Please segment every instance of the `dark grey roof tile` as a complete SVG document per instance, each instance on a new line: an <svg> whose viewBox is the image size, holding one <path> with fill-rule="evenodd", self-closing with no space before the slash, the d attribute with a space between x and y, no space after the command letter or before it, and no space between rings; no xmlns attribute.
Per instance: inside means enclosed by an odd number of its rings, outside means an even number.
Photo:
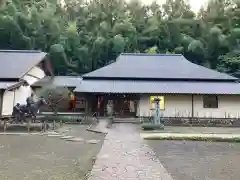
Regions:
<svg viewBox="0 0 240 180"><path fill-rule="evenodd" d="M0 78L20 78L32 68L43 60L46 55L46 53L39 51L29 50L31 51L21 50L0 50Z"/></svg>
<svg viewBox="0 0 240 180"><path fill-rule="evenodd" d="M122 54L118 57L116 62L87 74L83 75L83 78L92 77L99 77L122 78L141 78L176 79L208 79L217 80L221 79L236 80L237 78L231 76L223 73L218 72L190 62L184 56L177 54L141 54L137 53L133 54L129 53L124 53L126 54Z"/></svg>
<svg viewBox="0 0 240 180"><path fill-rule="evenodd" d="M0 82L0 89L7 89L12 86L18 83L19 82Z"/></svg>
<svg viewBox="0 0 240 180"><path fill-rule="evenodd" d="M73 91L80 92L85 92L108 93L152 93L181 94L240 94L240 84L232 82L179 82L169 81L165 82L157 81L134 81L112 80L82 80L81 84Z"/></svg>
<svg viewBox="0 0 240 180"><path fill-rule="evenodd" d="M52 82L50 78L51 77L45 77L42 79L33 84L32 87L40 87L45 86L50 84L50 85L66 87L75 87L79 85L82 79L81 77L77 76L55 76L52 80Z"/></svg>

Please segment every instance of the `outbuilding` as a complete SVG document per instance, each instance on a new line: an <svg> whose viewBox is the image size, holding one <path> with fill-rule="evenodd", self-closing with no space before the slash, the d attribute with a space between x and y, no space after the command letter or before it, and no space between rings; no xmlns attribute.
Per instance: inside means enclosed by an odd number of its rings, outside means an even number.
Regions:
<svg viewBox="0 0 240 180"><path fill-rule="evenodd" d="M17 103L26 104L26 98L31 94L32 90L31 85L38 81L47 75L52 74L51 64L47 56L47 54L41 51L31 50L0 50L0 87L1 91L0 96L0 110L2 116L7 116L12 114L13 106Z"/></svg>

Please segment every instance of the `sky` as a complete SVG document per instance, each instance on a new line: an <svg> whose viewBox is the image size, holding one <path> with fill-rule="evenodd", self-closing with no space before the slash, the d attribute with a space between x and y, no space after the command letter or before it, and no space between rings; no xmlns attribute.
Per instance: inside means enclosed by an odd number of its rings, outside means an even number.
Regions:
<svg viewBox="0 0 240 180"><path fill-rule="evenodd" d="M205 4L205 2L206 4L208 0L189 0L192 10L196 12L201 8L201 6ZM142 0L143 3L148 4L149 4L155 0ZM165 0L157 0L161 3L162 2L163 4Z"/></svg>

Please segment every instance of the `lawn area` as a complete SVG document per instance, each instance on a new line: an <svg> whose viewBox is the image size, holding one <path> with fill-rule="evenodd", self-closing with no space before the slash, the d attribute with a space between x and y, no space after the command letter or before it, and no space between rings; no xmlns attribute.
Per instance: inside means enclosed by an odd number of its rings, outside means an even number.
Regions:
<svg viewBox="0 0 240 180"><path fill-rule="evenodd" d="M145 131L141 131L144 133L184 133L182 134L189 133L201 133L206 134L210 133L219 134L240 134L240 128L220 127L188 127L170 126L166 126L165 125L164 130Z"/></svg>
<svg viewBox="0 0 240 180"><path fill-rule="evenodd" d="M240 142L240 137L239 128L233 128L213 127L165 127L165 129L163 130L143 131L141 131L141 136L143 139L150 140L176 140L207 141L230 142Z"/></svg>
<svg viewBox="0 0 240 180"><path fill-rule="evenodd" d="M240 174L239 168L240 154L239 155L240 148L240 144L236 143L235 144L223 142L207 142L185 141L159 141L149 140L145 142L154 150L155 154L161 163L172 176L174 180L239 180Z"/></svg>
<svg viewBox="0 0 240 180"><path fill-rule="evenodd" d="M91 132L85 131L86 126L80 125L66 125L58 131L66 132L64 133L69 136L74 136L78 138L81 138L85 141L77 142L73 142L64 140L59 137L50 137L46 135L0 135L0 179L15 180L24 179L31 180L49 180L47 179L56 180L79 180L83 179L87 173L91 171L94 160L101 148L105 136L102 134L96 134ZM89 140L99 140L98 144L93 144L86 142Z"/></svg>

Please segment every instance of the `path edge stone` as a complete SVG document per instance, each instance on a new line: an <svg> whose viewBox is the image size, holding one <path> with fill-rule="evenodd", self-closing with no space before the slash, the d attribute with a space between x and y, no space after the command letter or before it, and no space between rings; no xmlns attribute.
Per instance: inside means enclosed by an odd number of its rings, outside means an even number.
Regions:
<svg viewBox="0 0 240 180"><path fill-rule="evenodd" d="M93 125L92 124L90 125L86 128L86 131L92 132L100 134L105 134L105 135L109 133L106 131L100 130L98 127L97 129L98 125L96 127L92 127Z"/></svg>
<svg viewBox="0 0 240 180"><path fill-rule="evenodd" d="M97 133L102 134L107 134L109 132L104 132L100 130L95 129L90 127L91 128L87 128L86 131Z"/></svg>
<svg viewBox="0 0 240 180"><path fill-rule="evenodd" d="M229 134L229 136L226 136L226 134L170 134L172 133L166 134L152 134L148 133L150 134L144 134L140 136L145 140L170 140L187 141L204 141L221 142L229 142L240 143L240 135Z"/></svg>

